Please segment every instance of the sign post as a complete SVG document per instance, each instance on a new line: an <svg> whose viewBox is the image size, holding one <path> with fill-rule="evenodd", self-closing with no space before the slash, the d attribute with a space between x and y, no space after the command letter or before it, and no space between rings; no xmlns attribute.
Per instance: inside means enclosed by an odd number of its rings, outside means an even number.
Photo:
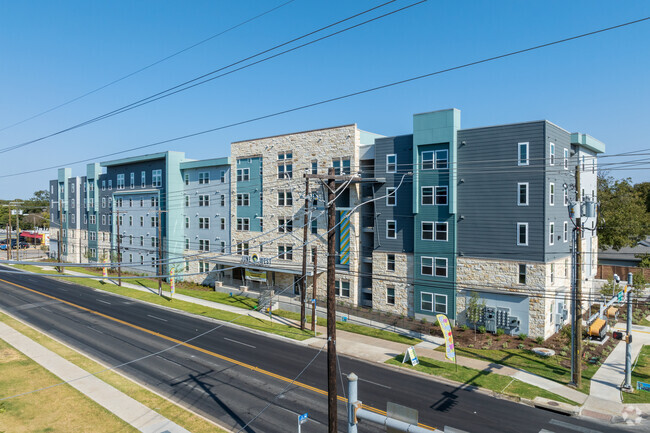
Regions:
<svg viewBox="0 0 650 433"><path fill-rule="evenodd" d="M437 318L445 340L446 351L445 355L447 359L455 361L456 367L456 372L458 369L457 364L457 360L455 354L455 348L450 324L448 318L443 314L437 314Z"/></svg>
<svg viewBox="0 0 650 433"><path fill-rule="evenodd" d="M412 366L415 366L419 364L419 361L415 352L415 350L413 346L409 346L406 350L402 363L409 361L411 362Z"/></svg>
<svg viewBox="0 0 650 433"><path fill-rule="evenodd" d="M301 425L307 422L308 418L308 413L305 413L298 416L298 433L301 433Z"/></svg>
<svg viewBox="0 0 650 433"><path fill-rule="evenodd" d="M107 281L107 269L106 265L107 259L104 259L103 261L104 265L102 269L102 272L103 280L102 280L105 284Z"/></svg>
<svg viewBox="0 0 650 433"><path fill-rule="evenodd" d="M171 268L170 269L170 296L172 299L175 293L175 276L174 278L175 272L173 267Z"/></svg>

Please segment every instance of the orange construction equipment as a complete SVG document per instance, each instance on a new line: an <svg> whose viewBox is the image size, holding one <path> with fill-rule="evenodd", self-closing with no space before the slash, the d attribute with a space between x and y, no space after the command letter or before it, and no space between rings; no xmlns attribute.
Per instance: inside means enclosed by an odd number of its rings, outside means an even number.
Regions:
<svg viewBox="0 0 650 433"><path fill-rule="evenodd" d="M589 327L589 336L593 338L601 339L605 336L607 329L607 322L603 319L597 318Z"/></svg>

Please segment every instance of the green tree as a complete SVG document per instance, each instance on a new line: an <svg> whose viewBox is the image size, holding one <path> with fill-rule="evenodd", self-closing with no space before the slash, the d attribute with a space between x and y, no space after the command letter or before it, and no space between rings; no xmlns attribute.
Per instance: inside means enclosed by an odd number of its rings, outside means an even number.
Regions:
<svg viewBox="0 0 650 433"><path fill-rule="evenodd" d="M647 212L645 200L640 191L635 190L629 178L617 180L607 174L603 174L598 176L598 196L600 203L600 211L598 215L599 239L599 245L605 250L611 248L617 251L626 246L634 246L650 234L650 213Z"/></svg>
<svg viewBox="0 0 650 433"><path fill-rule="evenodd" d="M650 254L646 253L641 253L643 254L635 254L635 257L641 259L640 263L639 263L638 267L645 268L650 268Z"/></svg>
<svg viewBox="0 0 650 433"><path fill-rule="evenodd" d="M634 186L634 190L638 192L641 196L644 202L646 207L646 211L650 213L650 182L641 182L643 183L635 184Z"/></svg>
<svg viewBox="0 0 650 433"><path fill-rule="evenodd" d="M473 325L475 332L475 340L476 338L477 324L481 321L484 309L486 305L485 300L481 299L478 293L474 291L471 293L469 303L466 309L466 315L467 321Z"/></svg>

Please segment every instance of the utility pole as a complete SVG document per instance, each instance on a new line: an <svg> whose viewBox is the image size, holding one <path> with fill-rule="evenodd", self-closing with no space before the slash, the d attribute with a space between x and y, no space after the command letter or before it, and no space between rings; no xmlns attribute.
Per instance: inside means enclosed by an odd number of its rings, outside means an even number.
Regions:
<svg viewBox="0 0 650 433"><path fill-rule="evenodd" d="M313 266L313 270L312 303L311 331L315 332L316 328L316 311L317 275L317 253L318 249L316 248L314 249Z"/></svg>
<svg viewBox="0 0 650 433"><path fill-rule="evenodd" d="M329 168L328 172L329 178L327 179L328 193L328 230L327 235L328 245L327 268L327 323L328 345L328 423L330 433L337 433L337 389L336 366L336 315L335 292L335 237L336 211L334 189L335 189L334 168Z"/></svg>
<svg viewBox="0 0 650 433"><path fill-rule="evenodd" d="M62 263L62 259L61 255L62 251L62 222L63 218L62 205L62 201L60 197L59 199L59 232L57 246L57 252L58 256L57 259L58 263ZM64 273L64 268L60 264L58 269L59 273Z"/></svg>
<svg viewBox="0 0 650 433"><path fill-rule="evenodd" d="M163 254L162 245L162 223L161 218L162 212L159 205L157 212L157 217L158 239L157 237L158 245L158 268L157 266L159 276L158 281L158 292L159 296L162 296L162 277L163 273L162 268L162 252Z"/></svg>
<svg viewBox="0 0 650 433"><path fill-rule="evenodd" d="M10 226L9 222L6 226L7 252L7 259L8 261L11 259L10 254L11 235L10 234Z"/></svg>
<svg viewBox="0 0 650 433"><path fill-rule="evenodd" d="M16 209L16 213L17 233L17 241L16 245L17 247L16 251L17 261L20 261L20 247L21 249L20 240L20 234L19 215L19 209Z"/></svg>
<svg viewBox="0 0 650 433"><path fill-rule="evenodd" d="M301 305L300 313L301 311L300 329L304 331L306 320L305 303L307 283L306 281L307 275L307 246L308 228L309 220L308 213L310 201L309 195L310 191L309 178L305 177L306 184L305 195L303 235L302 258L302 275L300 287L301 287L300 293Z"/></svg>
<svg viewBox="0 0 650 433"><path fill-rule="evenodd" d="M120 211L116 211L116 226L117 236L116 240L117 246L117 256L118 276L118 286L122 286L121 277L121 244L120 221Z"/></svg>
<svg viewBox="0 0 650 433"><path fill-rule="evenodd" d="M625 381L622 387L623 390L631 392L632 391L631 380L632 359L631 352L631 346L632 340L631 336L632 316L632 307L631 296L633 281L633 275L630 271L628 274L628 289L626 294L627 298L627 311L626 330L627 328L626 337L626 346L625 369Z"/></svg>
<svg viewBox="0 0 650 433"><path fill-rule="evenodd" d="M583 263L582 256L582 234L583 230L582 223L582 203L580 177L580 166L578 163L575 168L576 195L577 201L576 229L574 229L575 249L575 273L574 288L575 292L574 297L573 325L572 358L572 384L577 388L581 388L581 370L582 366L581 362L582 346L582 270Z"/></svg>

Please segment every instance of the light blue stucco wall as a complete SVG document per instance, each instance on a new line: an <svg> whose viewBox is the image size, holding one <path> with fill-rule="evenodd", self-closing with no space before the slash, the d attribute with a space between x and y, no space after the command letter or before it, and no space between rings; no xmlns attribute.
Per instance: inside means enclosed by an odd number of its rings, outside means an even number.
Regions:
<svg viewBox="0 0 650 433"><path fill-rule="evenodd" d="M235 193L248 193L250 198L250 206L236 206L236 218L250 218L250 231L262 232L262 228L260 222L263 215L262 206L261 194L264 182L261 173L262 157L250 157L237 159L236 168L239 169L249 168L250 172L250 181L236 181L237 172L232 173L233 178L236 183ZM233 227L236 228L236 221L232 221ZM231 199L236 203L236 196Z"/></svg>

